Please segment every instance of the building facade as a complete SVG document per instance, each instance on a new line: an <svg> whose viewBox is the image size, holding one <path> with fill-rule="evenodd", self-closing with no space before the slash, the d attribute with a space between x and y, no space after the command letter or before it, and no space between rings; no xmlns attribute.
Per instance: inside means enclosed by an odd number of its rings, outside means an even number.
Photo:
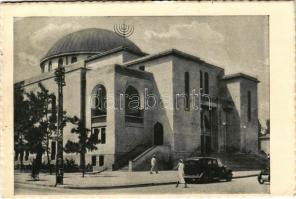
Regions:
<svg viewBox="0 0 296 199"><path fill-rule="evenodd" d="M166 164L175 162L179 158L185 158L195 154L224 153L230 152L257 153L258 147L258 108L257 85L259 81L255 78L242 73L228 75L224 75L224 69L206 62L195 56L173 49L150 55L144 53L133 42L110 31L101 29L85 29L68 35L57 41L41 60L40 67L40 75L17 83L22 85L28 92L38 89L38 83L42 83L46 88L57 95L57 86L54 80L54 70L58 67L64 67L66 71L64 93L64 109L68 115L77 116L83 120L88 128L97 135L100 142L97 146L97 150L88 152L85 161L98 170L103 168L117 169L127 165L129 160L136 167L141 168L140 160L144 163L151 155L157 153ZM70 132L73 127L69 124L64 128L64 141L78 139ZM73 154L64 154L64 158L73 159L79 164L79 155ZM53 139L51 146L53 154L57 145ZM56 155L52 154L52 160L55 161Z"/></svg>

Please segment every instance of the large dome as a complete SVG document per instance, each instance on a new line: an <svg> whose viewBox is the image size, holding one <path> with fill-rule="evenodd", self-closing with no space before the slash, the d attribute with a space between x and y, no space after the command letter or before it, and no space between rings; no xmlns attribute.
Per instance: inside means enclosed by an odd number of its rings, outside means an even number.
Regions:
<svg viewBox="0 0 296 199"><path fill-rule="evenodd" d="M100 53L116 48L123 46L128 48L138 53L142 53L139 47L127 38L125 39L115 33L115 32L103 29L92 28L86 29L69 34L65 36L56 42L50 49L47 53L41 60L41 62L48 60L48 59L62 55L71 54L75 54Z"/></svg>

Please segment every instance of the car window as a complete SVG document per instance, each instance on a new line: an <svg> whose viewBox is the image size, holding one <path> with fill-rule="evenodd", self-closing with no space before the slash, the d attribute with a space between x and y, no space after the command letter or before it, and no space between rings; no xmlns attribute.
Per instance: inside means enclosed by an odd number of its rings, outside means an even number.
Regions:
<svg viewBox="0 0 296 199"><path fill-rule="evenodd" d="M217 159L218 166L221 167L223 166L223 164L220 159Z"/></svg>
<svg viewBox="0 0 296 199"><path fill-rule="evenodd" d="M211 160L207 160L207 166L210 166L208 167L212 166L212 161Z"/></svg>
<svg viewBox="0 0 296 199"><path fill-rule="evenodd" d="M212 160L212 166L214 167L218 167L218 163L217 160Z"/></svg>
<svg viewBox="0 0 296 199"><path fill-rule="evenodd" d="M186 160L185 165L191 166L192 165L196 165L196 161L187 161Z"/></svg>

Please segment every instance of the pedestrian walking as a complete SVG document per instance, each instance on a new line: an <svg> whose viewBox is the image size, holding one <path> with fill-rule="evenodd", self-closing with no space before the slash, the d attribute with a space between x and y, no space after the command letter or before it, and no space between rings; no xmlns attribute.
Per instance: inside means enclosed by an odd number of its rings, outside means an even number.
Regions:
<svg viewBox="0 0 296 199"><path fill-rule="evenodd" d="M32 171L31 176L33 180L39 180L39 172L37 164L36 159L33 159L32 166Z"/></svg>
<svg viewBox="0 0 296 199"><path fill-rule="evenodd" d="M178 180L176 186L177 188L179 185L180 184L184 184L184 188L187 188L187 184L184 178L184 164L182 159L180 159L177 167L178 173Z"/></svg>
<svg viewBox="0 0 296 199"><path fill-rule="evenodd" d="M151 160L151 165L150 174L153 174L154 171L157 175L158 173L158 164L157 160L156 155L153 155L152 159Z"/></svg>

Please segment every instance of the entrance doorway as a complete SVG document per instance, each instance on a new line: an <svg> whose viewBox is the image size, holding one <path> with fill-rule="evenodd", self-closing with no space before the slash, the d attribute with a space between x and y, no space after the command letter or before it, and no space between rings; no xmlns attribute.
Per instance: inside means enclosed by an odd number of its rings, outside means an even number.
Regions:
<svg viewBox="0 0 296 199"><path fill-rule="evenodd" d="M204 110L201 111L201 117L200 115L201 123L201 153L204 154L208 154L212 152L212 125L213 127L212 120L212 112L211 110L207 110L207 107L204 107Z"/></svg>
<svg viewBox="0 0 296 199"><path fill-rule="evenodd" d="M163 145L163 127L161 123L157 122L154 126L154 145Z"/></svg>
<svg viewBox="0 0 296 199"><path fill-rule="evenodd" d="M211 136L209 135L204 135L206 134L202 135L201 136L201 153L206 154L210 153L211 151Z"/></svg>

